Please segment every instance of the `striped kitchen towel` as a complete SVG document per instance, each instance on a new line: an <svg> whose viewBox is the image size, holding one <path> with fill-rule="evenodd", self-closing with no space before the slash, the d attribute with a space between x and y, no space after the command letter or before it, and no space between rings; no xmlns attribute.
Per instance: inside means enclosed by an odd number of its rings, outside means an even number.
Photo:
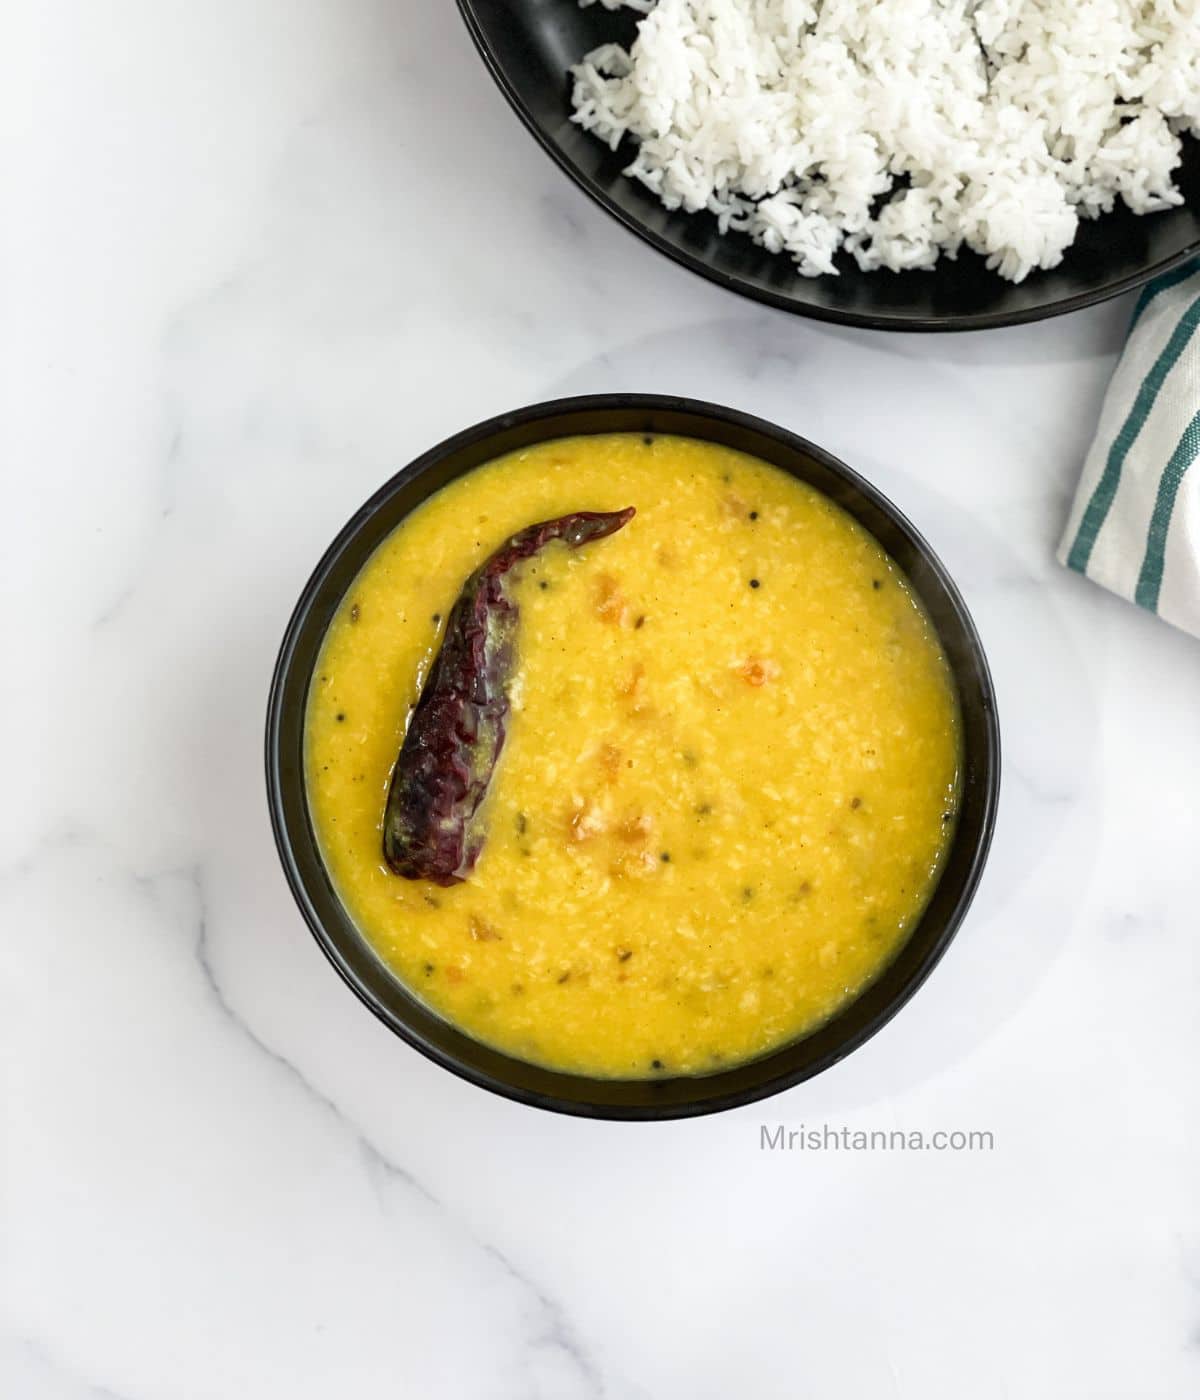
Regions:
<svg viewBox="0 0 1200 1400"><path fill-rule="evenodd" d="M1200 466L1193 466L1200 451L1200 263L1193 262L1147 284L1137 304L1124 350L1114 373L1058 554L1060 562L1200 638Z"/></svg>

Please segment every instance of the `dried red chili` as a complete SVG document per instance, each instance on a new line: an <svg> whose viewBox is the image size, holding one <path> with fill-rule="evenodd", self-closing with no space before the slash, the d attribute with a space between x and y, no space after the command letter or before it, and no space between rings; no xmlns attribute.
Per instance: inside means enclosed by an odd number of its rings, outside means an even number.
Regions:
<svg viewBox="0 0 1200 1400"><path fill-rule="evenodd" d="M611 513L579 512L530 526L516 534L469 577L447 620L442 645L415 708L393 773L384 818L383 852L387 864L396 874L445 886L461 882L475 866L485 838L477 817L505 740L518 607L507 589L511 569L556 540L572 549L620 530L634 515L633 508Z"/></svg>

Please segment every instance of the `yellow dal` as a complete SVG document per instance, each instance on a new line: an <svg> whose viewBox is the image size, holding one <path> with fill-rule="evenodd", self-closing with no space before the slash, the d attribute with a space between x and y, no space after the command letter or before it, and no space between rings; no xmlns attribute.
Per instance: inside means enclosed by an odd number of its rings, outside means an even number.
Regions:
<svg viewBox="0 0 1200 1400"><path fill-rule="evenodd" d="M618 435L557 440L493 462L446 487L401 524L366 563L330 628L309 697L306 774L311 811L326 863L345 906L378 955L433 1008L474 1036L528 1060L603 1077L712 1072L810 1031L856 995L896 953L930 895L952 827L960 740L953 684L933 629L897 567L866 532L822 495L754 458L689 439ZM614 510L633 504L639 513L620 533L572 552L557 544L523 567L513 591L521 610L508 739L485 803L486 845L472 877L449 890L393 876L381 860L382 819L391 769L452 604L468 574L518 528L577 509Z"/></svg>

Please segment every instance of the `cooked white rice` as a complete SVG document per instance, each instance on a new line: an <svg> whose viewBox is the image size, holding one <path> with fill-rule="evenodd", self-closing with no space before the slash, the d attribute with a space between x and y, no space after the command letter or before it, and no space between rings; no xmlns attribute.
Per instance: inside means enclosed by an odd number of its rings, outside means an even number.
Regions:
<svg viewBox="0 0 1200 1400"><path fill-rule="evenodd" d="M787 251L803 276L835 273L834 254L844 248L862 269L927 269L965 244L1005 277L1019 282L1034 268L1055 267L1075 237L1079 220L1110 212L1118 198L1139 215L1182 203L1172 175L1181 159L1181 133L1200 135L1200 0L627 0L627 7L645 13L631 50L605 44L573 68L573 119L614 148L629 134L639 145L628 171L672 209L714 212L722 230L742 230L772 252ZM623 0L599 0L611 10Z"/></svg>

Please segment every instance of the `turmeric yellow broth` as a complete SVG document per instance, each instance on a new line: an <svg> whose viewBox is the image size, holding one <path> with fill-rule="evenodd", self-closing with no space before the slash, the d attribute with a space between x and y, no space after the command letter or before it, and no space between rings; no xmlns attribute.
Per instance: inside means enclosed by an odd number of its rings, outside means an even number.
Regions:
<svg viewBox="0 0 1200 1400"><path fill-rule="evenodd" d="M448 485L405 520L365 564L329 629L309 695L306 754L309 804L325 862L346 909L377 954L420 998L471 1035L527 1060L598 1077L712 1073L809 1032L857 995L896 954L930 896L953 828L960 740L954 685L934 630L899 569L867 532L820 493L750 456L690 439L623 434L556 440L497 460ZM392 875L381 857L381 828L391 771L454 600L471 572L521 526L577 510L617 510L632 504L637 516L618 533L573 551L558 542L522 566L510 591L520 610L508 736L481 812L486 840L473 873L449 889Z"/></svg>

